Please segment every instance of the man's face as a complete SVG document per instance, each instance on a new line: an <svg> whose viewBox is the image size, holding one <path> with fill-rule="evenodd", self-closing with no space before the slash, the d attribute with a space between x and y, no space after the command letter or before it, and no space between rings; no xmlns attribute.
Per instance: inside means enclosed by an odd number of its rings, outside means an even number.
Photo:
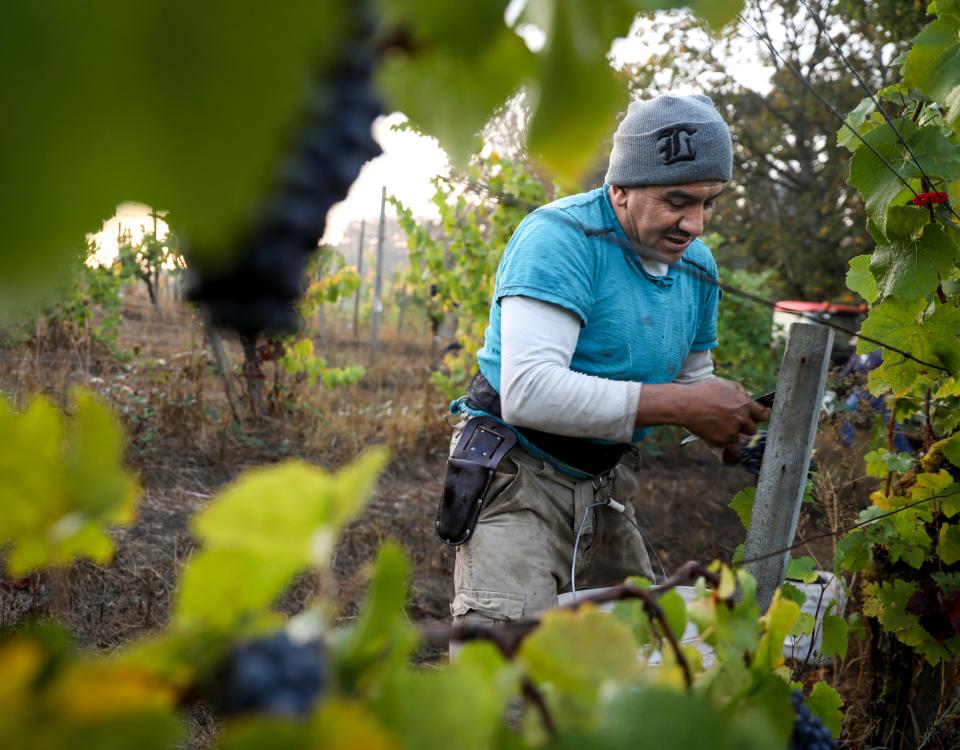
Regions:
<svg viewBox="0 0 960 750"><path fill-rule="evenodd" d="M715 200L723 191L723 183L719 181L702 181L678 185L662 186L628 187L611 186L610 194L615 213L628 237L639 246L639 252L647 251L653 259L669 264L679 261L690 243L703 232L712 212Z"/></svg>

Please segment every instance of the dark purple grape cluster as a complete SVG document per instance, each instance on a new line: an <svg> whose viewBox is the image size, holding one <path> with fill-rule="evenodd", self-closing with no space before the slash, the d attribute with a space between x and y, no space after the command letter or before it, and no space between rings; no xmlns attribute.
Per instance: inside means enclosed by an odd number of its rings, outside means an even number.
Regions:
<svg viewBox="0 0 960 750"><path fill-rule="evenodd" d="M324 231L328 210L344 198L364 163L381 152L371 134L371 124L382 110L370 87L375 57L372 45L373 23L362 2L354 4L353 32L345 39L336 63L318 79L303 124L285 162L281 165L272 197L262 204L258 217L241 237L227 269L190 268L187 297L199 304L213 326L231 328L242 334L294 332L301 324L295 306L308 285L305 269Z"/></svg>
<svg viewBox="0 0 960 750"><path fill-rule="evenodd" d="M215 676L214 701L219 713L224 716L251 713L264 713L286 716L301 716L309 713L327 683L327 668L325 654L321 643L316 640L301 644L293 642L285 632L278 633L241 644L231 650L219 666Z"/></svg>
<svg viewBox="0 0 960 750"><path fill-rule="evenodd" d="M758 430L756 434L752 435L741 447L739 462L755 477L759 477L760 469L766 444L767 430Z"/></svg>
<svg viewBox="0 0 960 750"><path fill-rule="evenodd" d="M792 692L791 701L796 717L792 736L790 742L790 750L836 750L837 744L829 730L818 717L814 716L804 702L804 697L801 691L797 690Z"/></svg>

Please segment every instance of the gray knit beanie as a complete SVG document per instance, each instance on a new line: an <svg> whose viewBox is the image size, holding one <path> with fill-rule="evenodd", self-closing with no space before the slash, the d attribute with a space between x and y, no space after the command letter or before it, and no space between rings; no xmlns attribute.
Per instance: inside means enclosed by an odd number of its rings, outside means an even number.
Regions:
<svg viewBox="0 0 960 750"><path fill-rule="evenodd" d="M651 100L632 102L616 132L605 183L618 186L672 185L706 180L729 181L732 173L732 142L729 129L709 98L700 94L686 96L663 94Z"/></svg>

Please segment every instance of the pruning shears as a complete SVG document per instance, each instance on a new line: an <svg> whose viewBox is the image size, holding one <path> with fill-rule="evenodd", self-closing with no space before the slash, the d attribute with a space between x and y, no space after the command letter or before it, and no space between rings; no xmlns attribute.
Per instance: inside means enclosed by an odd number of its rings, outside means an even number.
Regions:
<svg viewBox="0 0 960 750"><path fill-rule="evenodd" d="M765 407L771 408L773 404L775 396L775 391L771 391L756 398L753 400ZM700 439L700 437L696 435L690 434L681 440L680 445L682 447Z"/></svg>

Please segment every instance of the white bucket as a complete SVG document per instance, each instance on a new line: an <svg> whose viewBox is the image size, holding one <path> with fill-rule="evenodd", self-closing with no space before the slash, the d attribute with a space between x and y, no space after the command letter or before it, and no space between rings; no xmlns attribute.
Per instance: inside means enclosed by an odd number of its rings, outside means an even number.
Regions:
<svg viewBox="0 0 960 750"><path fill-rule="evenodd" d="M700 639L697 627L693 622L688 619L685 630L679 642L685 645L693 645L701 652L704 668L710 667L714 660L714 650ZM697 598L697 589L689 586L678 586L674 588L688 605ZM641 651L640 658L645 658L649 666L658 666L662 660L661 652L657 649L650 652L646 650ZM601 588L585 589L577 592L577 598L612 590L611 586ZM558 606L568 606L575 601L573 594L568 592L558 595ZM601 611L610 612L615 602L608 602L597 606Z"/></svg>
<svg viewBox="0 0 960 750"><path fill-rule="evenodd" d="M845 603L845 591L840 581L831 572L817 570L818 579L810 585L795 581L789 582L805 593L806 599L800 610L815 616L815 627L813 635L813 648L810 652L811 635L789 636L785 639L783 650L784 657L803 661L809 657L811 662L818 663L823 660L820 654L822 635L823 618L831 601L837 602L832 611L833 614L842 614ZM680 643L696 646L702 655L704 668L711 666L714 660L714 651L710 646L700 640L697 626L689 618ZM697 598L697 588L677 585L676 590L688 605ZM611 591L613 587L602 587L577 591L577 599L585 598L589 595ZM568 606L575 602L573 593L558 594L558 606ZM646 657L648 665L655 666L661 662L662 656L656 649ZM608 602L598 606L601 611L610 612L615 602Z"/></svg>
<svg viewBox="0 0 960 750"><path fill-rule="evenodd" d="M841 581L832 573L827 571L817 570L817 580L808 584L795 581L788 581L805 593L805 601L800 610L815 617L815 627L812 635L788 636L784 643L784 657L800 661L808 660L813 663L820 663L826 660L821 655L823 627L823 619L830 603L836 601L831 614L842 615L846 605L846 591ZM811 651L811 637L813 646Z"/></svg>

